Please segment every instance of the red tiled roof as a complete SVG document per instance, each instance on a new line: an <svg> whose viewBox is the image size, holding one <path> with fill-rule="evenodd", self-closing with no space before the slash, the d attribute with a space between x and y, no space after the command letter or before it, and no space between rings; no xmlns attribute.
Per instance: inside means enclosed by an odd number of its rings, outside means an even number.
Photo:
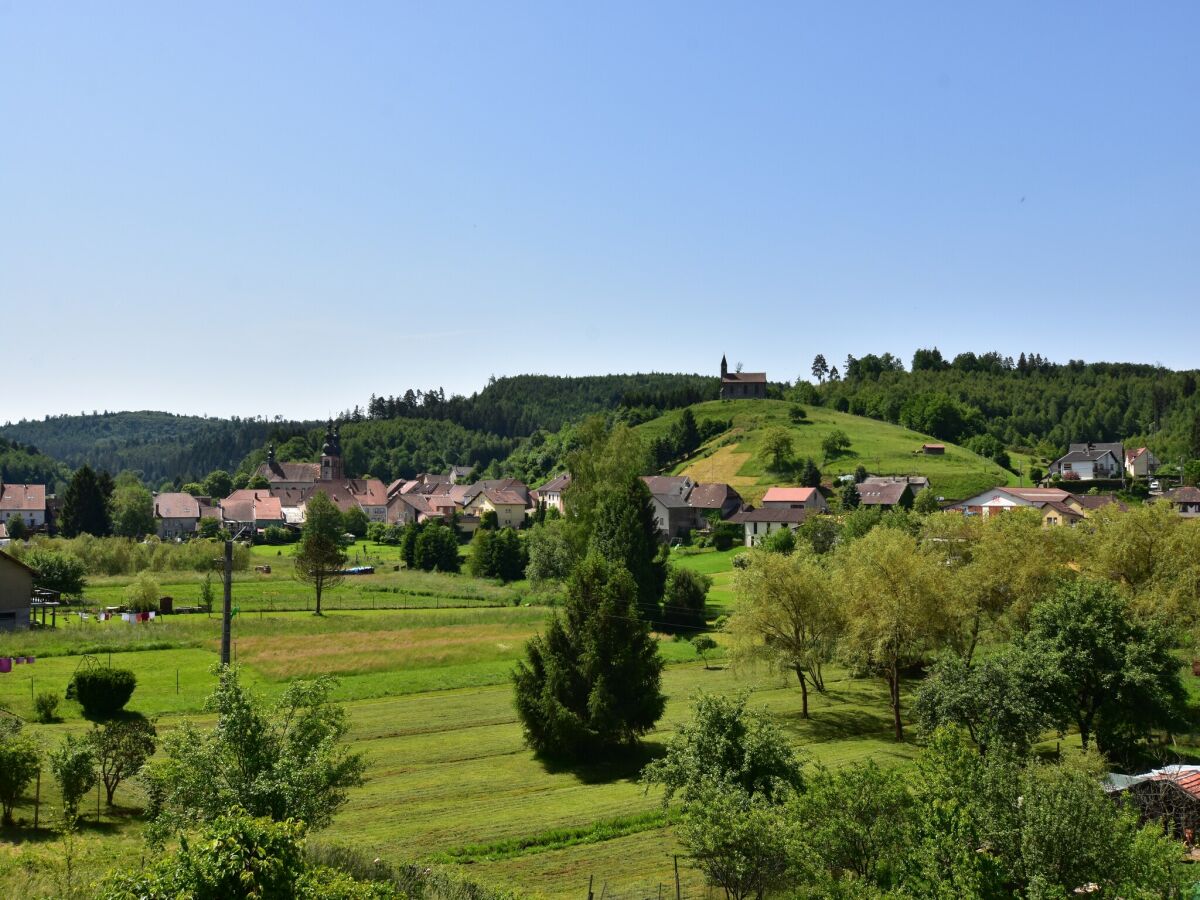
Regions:
<svg viewBox="0 0 1200 900"><path fill-rule="evenodd" d="M775 502L788 502L805 503L812 497L816 489L811 487L770 487L762 498L762 503Z"/></svg>
<svg viewBox="0 0 1200 900"><path fill-rule="evenodd" d="M1154 781L1169 781L1194 798L1200 799L1200 771L1183 771L1173 773L1161 772L1152 777Z"/></svg>
<svg viewBox="0 0 1200 900"><path fill-rule="evenodd" d="M719 510L724 508L731 498L736 500L739 506L741 505L741 496L730 485L723 483L706 483L695 485L687 498L688 505L694 508L701 509Z"/></svg>
<svg viewBox="0 0 1200 900"><path fill-rule="evenodd" d="M0 485L0 510L13 511L41 511L46 509L46 489L44 484L18 484L14 483Z"/></svg>

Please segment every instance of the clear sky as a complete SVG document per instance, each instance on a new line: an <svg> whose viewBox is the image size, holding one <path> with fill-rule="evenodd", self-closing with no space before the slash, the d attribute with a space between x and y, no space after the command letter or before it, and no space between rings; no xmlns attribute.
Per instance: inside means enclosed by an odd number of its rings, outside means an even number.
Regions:
<svg viewBox="0 0 1200 900"><path fill-rule="evenodd" d="M848 354L891 351L908 360L916 347L1142 361L1195 368L1200 254L1200 4L1060 3L324 3L0 2L0 345L6 349L0 421L97 408L315 417L414 385L471 393L492 374L714 371L722 354L782 381L806 372L816 351L839 363Z"/></svg>

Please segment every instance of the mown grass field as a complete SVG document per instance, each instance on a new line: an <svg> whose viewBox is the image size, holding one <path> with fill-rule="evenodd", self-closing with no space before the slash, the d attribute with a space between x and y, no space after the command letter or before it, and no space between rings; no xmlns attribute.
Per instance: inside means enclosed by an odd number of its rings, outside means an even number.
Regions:
<svg viewBox="0 0 1200 900"><path fill-rule="evenodd" d="M943 456L926 456L917 452L923 443L940 441L893 424L818 407L806 407L807 420L796 424L789 419L790 402L773 400L738 400L704 402L690 407L699 422L708 419L733 419L733 429L702 446L690 459L676 467L675 474L686 474L700 481L720 481L734 485L748 502L758 502L768 486L787 482L776 473L767 472L760 455L762 435L770 428L785 427L792 434L795 458L813 458L826 479L851 472L860 464L876 475L925 475L939 495L956 500L1001 484L1017 484L1017 476L991 461L950 443ZM842 429L852 442L849 451L833 459L824 460L820 442L834 429ZM648 440L666 434L682 413L674 411L637 427Z"/></svg>
<svg viewBox="0 0 1200 900"><path fill-rule="evenodd" d="M664 637L659 645L668 665L663 683L670 700L665 717L635 756L605 766L570 769L545 765L526 750L512 704L508 675L525 642L554 612L548 608L505 605L493 608L332 611L326 616L261 611L235 618L236 659L251 687L269 697L277 695L292 678L329 672L340 679L337 696L348 705L352 743L369 759L368 780L329 828L313 840L347 844L383 858L458 866L475 880L541 897L578 897L591 875L612 894L639 890L650 896L671 882L676 841L656 792L647 793L637 781L638 771L688 715L690 699L700 692L752 691L752 703L770 708L812 760L840 766L869 756L886 763L907 760L913 748L892 743L884 686L831 670L828 693L813 699L811 720L801 721L795 681L767 671L732 670L719 657L711 670L698 663L690 644ZM113 631L112 665L133 668L140 681L129 709L158 719L160 729L170 729L185 715L205 722L204 699L214 682L219 620L200 615L164 618L142 626L113 621L95 628ZM22 716L31 713L31 691L62 690L84 657L70 654L94 641L86 626L75 621L48 639L43 632L26 637L51 653L0 678L0 705ZM101 822L86 822L77 840L78 865L87 876L117 865L138 865L146 849L140 837L141 792L136 784L119 792L117 811L101 810ZM0 837L0 896L61 896L63 841L45 829L32 839L28 829ZM732 558L737 551L679 556L676 562L714 576L713 615L728 609ZM74 704L64 702L62 723L29 726L47 746L87 727ZM42 779L42 824L55 822L57 798L49 778ZM698 874L683 866L683 896L705 896ZM28 802L17 811L20 818L33 818Z"/></svg>

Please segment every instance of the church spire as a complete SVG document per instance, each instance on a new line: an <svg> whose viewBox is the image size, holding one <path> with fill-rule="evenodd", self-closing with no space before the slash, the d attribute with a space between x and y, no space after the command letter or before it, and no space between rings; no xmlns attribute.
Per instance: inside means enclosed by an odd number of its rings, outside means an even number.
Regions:
<svg viewBox="0 0 1200 900"><path fill-rule="evenodd" d="M723 353L721 361L720 373L723 380L728 374L728 368L726 356Z"/></svg>

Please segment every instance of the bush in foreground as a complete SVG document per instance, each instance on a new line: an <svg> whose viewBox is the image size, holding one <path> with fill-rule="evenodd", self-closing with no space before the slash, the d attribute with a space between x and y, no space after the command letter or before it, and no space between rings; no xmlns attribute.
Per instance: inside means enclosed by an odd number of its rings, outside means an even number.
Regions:
<svg viewBox="0 0 1200 900"><path fill-rule="evenodd" d="M179 851L136 873L111 873L99 887L97 900L174 900L185 897L195 900L399 900L403 895L387 884L359 882L347 875L329 869L310 866L305 860L303 824L292 821L279 823L266 818L251 818L239 810L216 819L194 842L182 841Z"/></svg>
<svg viewBox="0 0 1200 900"><path fill-rule="evenodd" d="M136 686L136 677L131 670L94 666L78 670L69 683L66 695L68 699L75 699L80 703L86 718L99 720L111 718L119 713L129 701Z"/></svg>

